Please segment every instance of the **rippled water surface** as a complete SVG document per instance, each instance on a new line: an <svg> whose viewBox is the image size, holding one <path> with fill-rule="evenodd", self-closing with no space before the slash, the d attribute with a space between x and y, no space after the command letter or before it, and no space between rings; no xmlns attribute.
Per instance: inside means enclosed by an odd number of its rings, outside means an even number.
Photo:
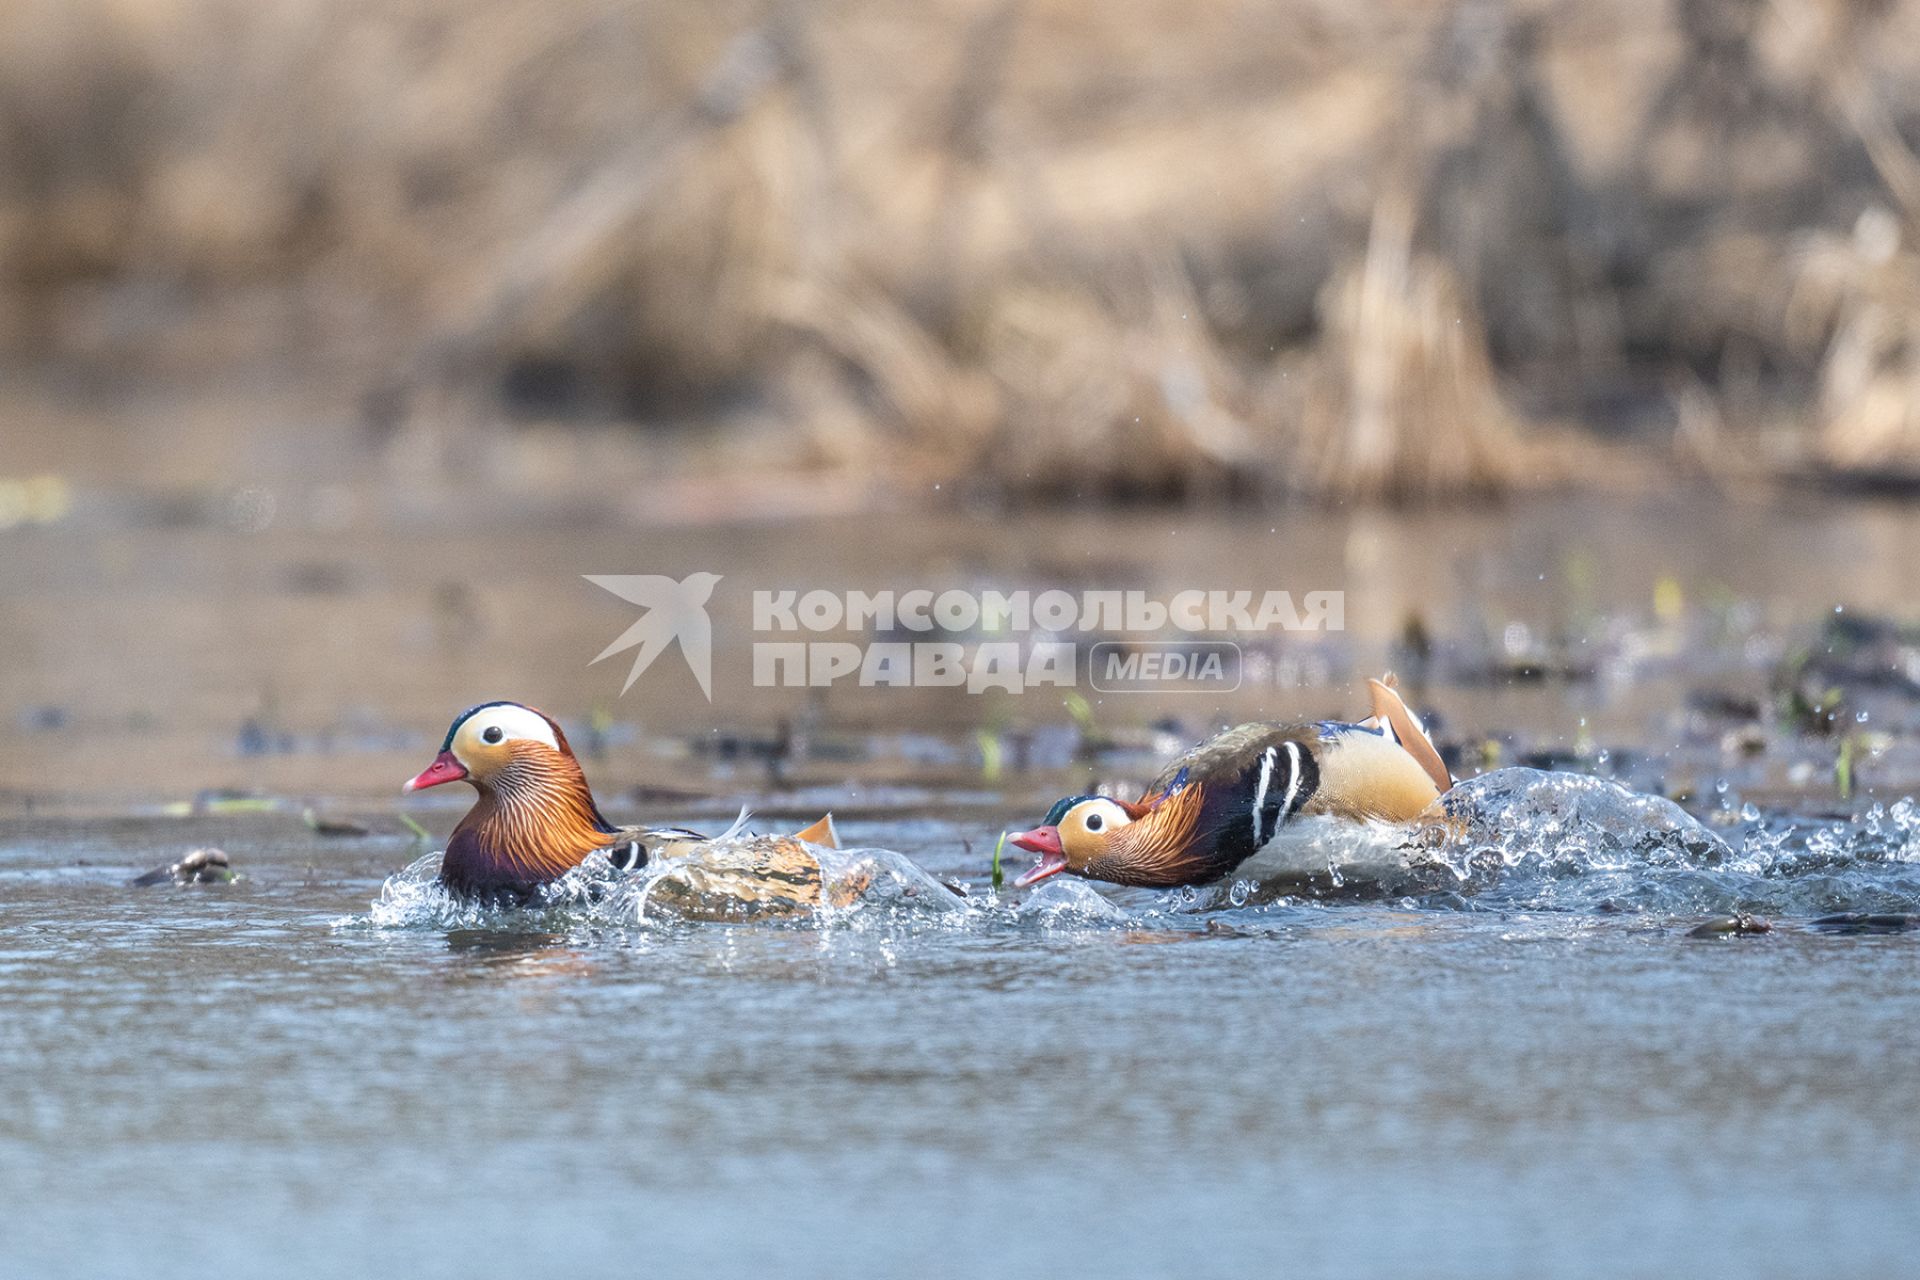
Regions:
<svg viewBox="0 0 1920 1280"><path fill-rule="evenodd" d="M1188 894L1093 889L1059 881L996 901L985 882L974 817L847 822L850 842L893 847L970 891L957 911L902 900L798 927L676 924L564 909L463 921L375 914L372 903L412 892L402 870L423 852L399 836L323 841L283 813L116 823L67 819L10 823L0 850L1 1181L8 1274L86 1276L612 1274L955 1275L994 1274L1842 1275L1913 1273L1920 1253L1920 1110L1912 1102L1920 1042L1920 935L1813 924L1832 909L1920 910L1904 814L1865 825L1729 828L1727 850L1673 854L1659 870L1622 871L1607 850L1568 860L1510 842L1460 862L1456 885L1406 897L1312 900L1243 884ZM205 841L247 852L237 884L133 889L131 874ZM1688 935L1705 914L1765 908L1771 933L1702 940Z"/></svg>
<svg viewBox="0 0 1920 1280"><path fill-rule="evenodd" d="M421 1276L1845 1276L1920 1275L1920 819L1920 633L1909 628L1920 507L1568 500L1441 513L1125 514L899 520L649 527L400 494L385 518L287 487L270 526L99 491L59 527L13 534L0 565L0 1277ZM470 798L452 787L404 802L435 841L406 835L395 788L426 763L455 710L493 696L531 701L562 717L612 818L724 828L744 802L766 830L795 830L832 807L848 844L898 851L883 901L792 925L642 921L633 888L573 882L547 909L507 914L452 909L429 888L432 852ZM1005 699L948 690L784 690L751 686L752 589L942 586L1345 590L1347 631L1249 642L1246 683L1229 695ZM1035 822L1057 795L1141 785L1178 748L1231 719L1350 715L1366 705L1359 678L1396 666L1468 782L1446 840L1301 828L1301 843L1195 893L1129 891L1058 880L996 898L987 880L994 833ZM589 664L633 614L580 574L717 572L713 703L671 658L620 698L621 663ZM237 883L133 888L131 878L206 844L230 853ZM308 801L373 833L323 839L301 817Z"/></svg>

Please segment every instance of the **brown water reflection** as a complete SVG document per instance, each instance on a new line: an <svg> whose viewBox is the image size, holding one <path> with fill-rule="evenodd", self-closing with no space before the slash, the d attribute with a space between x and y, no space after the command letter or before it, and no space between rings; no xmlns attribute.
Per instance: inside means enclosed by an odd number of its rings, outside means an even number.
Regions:
<svg viewBox="0 0 1920 1280"><path fill-rule="evenodd" d="M753 688L751 594L755 589L1062 588L1077 590L1344 590L1346 631L1252 646L1263 664L1235 694L1114 695L1093 698L1100 725L1124 730L1169 715L1195 727L1241 715L1337 715L1354 707L1353 680L1406 659L1395 644L1414 617L1439 646L1495 660L1485 679L1434 674L1421 696L1462 739L1518 728L1572 744L1580 736L1662 750L1688 687L1716 677L1725 661L1696 647L1731 626L1749 627L1754 645L1782 647L1836 607L1906 616L1920 543L1920 509L1808 499L1757 506L1726 498L1578 498L1443 512L1131 513L899 513L799 522L660 526L454 504L425 524L396 513L331 526L313 494L286 488L260 530L92 496L63 525L0 532L0 723L12 726L19 749L0 755L0 804L132 804L221 787L384 800L422 761L453 711L487 697L516 697L583 724L597 713L609 727L589 769L600 779L672 791L755 786L755 743L906 727L967 735L977 728L1064 724L1057 695L973 696L945 689ZM715 695L710 706L671 653L622 698L625 658L588 665L637 611L582 580L582 573L690 573L724 574L713 600ZM1575 659L1598 648L1596 680L1508 680L1497 665L1510 650L1558 645ZM897 767L801 770L824 785L928 775ZM725 749L689 758L702 737Z"/></svg>

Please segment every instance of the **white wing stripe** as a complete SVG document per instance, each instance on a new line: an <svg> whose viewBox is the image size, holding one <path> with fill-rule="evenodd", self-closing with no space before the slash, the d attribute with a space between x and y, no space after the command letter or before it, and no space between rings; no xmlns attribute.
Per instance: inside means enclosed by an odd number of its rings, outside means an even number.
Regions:
<svg viewBox="0 0 1920 1280"><path fill-rule="evenodd" d="M1272 770L1276 762L1276 756L1273 748L1269 746L1263 755L1260 777L1252 808L1252 826L1253 844L1256 849L1261 846L1263 833L1263 810L1271 779Z"/></svg>
<svg viewBox="0 0 1920 1280"><path fill-rule="evenodd" d="M1292 810L1301 779L1302 767L1299 744L1289 740L1286 745L1290 761L1290 773L1287 787L1280 811L1282 822Z"/></svg>

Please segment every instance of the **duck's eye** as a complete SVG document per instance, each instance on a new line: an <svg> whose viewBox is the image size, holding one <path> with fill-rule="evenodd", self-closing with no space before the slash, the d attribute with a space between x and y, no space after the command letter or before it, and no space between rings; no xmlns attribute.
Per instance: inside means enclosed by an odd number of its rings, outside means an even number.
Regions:
<svg viewBox="0 0 1920 1280"><path fill-rule="evenodd" d="M1085 829L1092 833L1097 833L1102 829L1104 822L1102 816L1096 813L1088 816L1085 821Z"/></svg>
<svg viewBox="0 0 1920 1280"><path fill-rule="evenodd" d="M483 742L491 745L500 743L504 737L504 731L499 725L493 725L484 729L480 735Z"/></svg>

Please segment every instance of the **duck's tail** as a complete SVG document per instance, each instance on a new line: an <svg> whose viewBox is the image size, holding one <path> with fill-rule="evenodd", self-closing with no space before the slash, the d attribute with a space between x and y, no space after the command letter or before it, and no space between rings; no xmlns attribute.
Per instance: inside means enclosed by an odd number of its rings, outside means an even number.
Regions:
<svg viewBox="0 0 1920 1280"><path fill-rule="evenodd" d="M1397 691L1397 679L1391 672L1382 679L1368 679L1372 703L1373 720L1384 726L1391 735L1421 766L1442 793L1452 787L1453 781L1442 759L1425 732L1424 725L1407 707Z"/></svg>
<svg viewBox="0 0 1920 1280"><path fill-rule="evenodd" d="M832 814L829 812L812 824L794 834L794 838L804 842L832 849L840 849L840 844Z"/></svg>

